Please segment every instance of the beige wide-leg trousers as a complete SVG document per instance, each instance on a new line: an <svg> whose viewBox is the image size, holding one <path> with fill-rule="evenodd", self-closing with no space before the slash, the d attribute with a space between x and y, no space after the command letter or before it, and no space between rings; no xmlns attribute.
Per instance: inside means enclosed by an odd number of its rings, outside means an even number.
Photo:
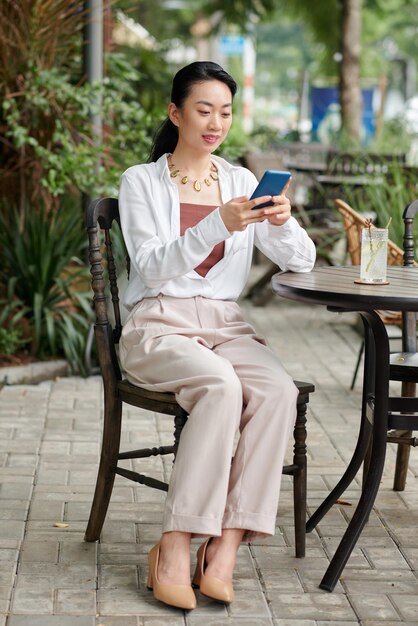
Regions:
<svg viewBox="0 0 418 626"><path fill-rule="evenodd" d="M295 422L298 390L278 359L249 324L244 321L238 303L208 299L201 296L183 299L159 295L154 298L144 298L131 312L124 326L120 346L121 363L130 381L151 390L175 393L178 402L190 415L182 433L168 491L163 522L163 532L179 531L216 536L220 535L224 527L246 529L245 541L274 533L283 463L288 440ZM234 453L234 439L239 430L239 439Z"/></svg>

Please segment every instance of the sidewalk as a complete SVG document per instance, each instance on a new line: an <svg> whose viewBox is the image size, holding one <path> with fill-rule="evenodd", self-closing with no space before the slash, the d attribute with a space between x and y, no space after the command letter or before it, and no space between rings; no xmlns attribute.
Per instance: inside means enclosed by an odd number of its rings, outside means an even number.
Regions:
<svg viewBox="0 0 418 626"><path fill-rule="evenodd" d="M402 494L391 491L395 451L389 447L384 477L374 511L333 594L319 590L318 585L355 506L334 506L314 533L307 536L307 558L294 559L291 479L284 476L276 537L240 548L235 580L236 600L228 609L198 595L198 608L187 614L156 602L145 586L147 551L159 537L164 494L118 478L100 545L82 542L95 482L100 441L101 383L99 376L86 379L71 377L34 385L3 387L0 394L0 626L349 626L418 625L418 453L412 449L407 488ZM348 390L361 337L353 328L353 315L329 313L322 307L307 307L276 299L261 309L244 302L248 318L266 336L295 379L311 381L317 386L309 404L308 427L308 504L311 511L319 504L345 468L356 439L360 398L360 381L353 393ZM131 409L125 411L123 444L126 448L171 441L172 419ZM160 459L133 462L135 467L152 467L158 477L168 474L172 458L166 458L164 467ZM361 476L343 496L344 500L357 504Z"/></svg>

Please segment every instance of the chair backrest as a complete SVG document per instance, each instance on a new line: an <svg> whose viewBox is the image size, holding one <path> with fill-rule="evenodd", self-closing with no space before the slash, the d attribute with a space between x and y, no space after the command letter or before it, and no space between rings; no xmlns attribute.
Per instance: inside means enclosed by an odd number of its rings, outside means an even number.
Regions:
<svg viewBox="0 0 418 626"><path fill-rule="evenodd" d="M417 266L415 259L415 244L413 234L413 222L415 217L418 212L418 201L417 199L405 208L403 215L404 225L405 225L403 243L405 253L404 256L404 266ZM402 346L404 352L417 352L417 313L407 311L402 313L402 322L403 326L402 335Z"/></svg>
<svg viewBox="0 0 418 626"><path fill-rule="evenodd" d="M343 200L337 199L335 202L337 209L342 217L343 225L346 233L347 243L347 247L352 265L360 265L361 257L361 232L363 228L367 226L366 218L357 212ZM398 266L403 264L404 254L403 250L392 241L388 239L388 265L393 266Z"/></svg>
<svg viewBox="0 0 418 626"><path fill-rule="evenodd" d="M327 173L335 175L368 176L387 174L389 172L391 165L396 164L401 165L405 163L405 154L377 154L362 152L342 152L330 150L327 156Z"/></svg>
<svg viewBox="0 0 418 626"><path fill-rule="evenodd" d="M113 252L111 234L112 226L115 222L120 226L118 200L114 198L103 198L95 200L87 207L85 217L85 224L89 240L89 256L92 287L94 294L93 300L96 317L95 326L95 333L99 362L105 384L115 384L121 377L115 346L119 341L122 328L115 260ZM110 292L114 317L114 329L109 320L107 306ZM100 231L104 232L104 248ZM129 273L129 260L127 260L127 268Z"/></svg>

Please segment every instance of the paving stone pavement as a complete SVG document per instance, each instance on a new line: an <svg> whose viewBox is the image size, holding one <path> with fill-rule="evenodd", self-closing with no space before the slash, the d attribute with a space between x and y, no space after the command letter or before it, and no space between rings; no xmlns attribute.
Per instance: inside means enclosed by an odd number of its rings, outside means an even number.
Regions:
<svg viewBox="0 0 418 626"><path fill-rule="evenodd" d="M335 506L315 531L307 536L307 558L294 558L291 479L284 477L275 538L240 547L235 582L237 600L227 608L198 595L198 607L189 614L157 603L145 585L147 552L159 536L164 494L118 478L100 544L88 544L82 541L94 488L100 443L102 406L100 377L68 377L33 385L5 386L0 393L0 626L349 626L418 625L418 455L412 451L406 491L396 494L391 487L395 455L394 448L389 448L384 477L374 510L333 594L321 590L317 587L355 506ZM321 502L345 467L356 439L360 398L360 382L352 393L348 390L360 340L351 314L337 315L319 307L297 305L277 298L260 309L243 302L248 317L276 350L295 379L313 381L317 388L310 401L308 420L308 450L309 458L308 503L311 512ZM171 441L172 418L127 408L124 415L123 449ZM130 461L126 467L145 468L159 477L168 477L172 458ZM361 475L342 497L355 505L360 492Z"/></svg>

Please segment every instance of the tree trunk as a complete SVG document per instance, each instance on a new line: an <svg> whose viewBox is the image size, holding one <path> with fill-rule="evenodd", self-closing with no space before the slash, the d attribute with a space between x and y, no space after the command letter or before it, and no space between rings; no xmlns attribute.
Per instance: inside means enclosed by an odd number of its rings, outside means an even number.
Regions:
<svg viewBox="0 0 418 626"><path fill-rule="evenodd" d="M340 82L342 127L344 135L354 143L359 144L361 136L362 98L360 80L360 75L362 4L362 0L342 0L342 56Z"/></svg>

